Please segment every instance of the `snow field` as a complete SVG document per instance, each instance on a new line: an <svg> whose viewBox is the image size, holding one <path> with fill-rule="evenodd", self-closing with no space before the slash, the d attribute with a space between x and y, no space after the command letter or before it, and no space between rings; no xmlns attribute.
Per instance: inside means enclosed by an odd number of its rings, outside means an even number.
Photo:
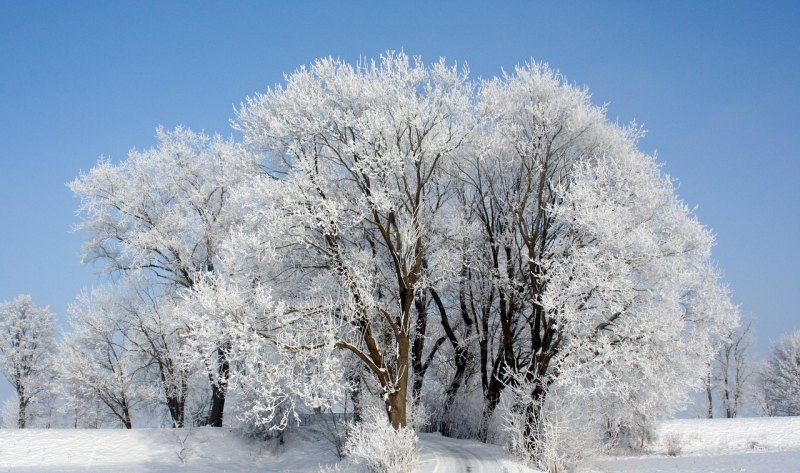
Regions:
<svg viewBox="0 0 800 473"><path fill-rule="evenodd" d="M288 433L285 444L246 439L232 429L196 428L178 429L90 430L86 429L10 430L0 429L0 472L62 473L85 472L230 472L309 473L322 471L355 473L359 467L348 462L339 463L330 444L303 430ZM800 418L697 419L672 420L662 423L657 430L657 440L640 456L603 456L583 463L578 471L588 473L800 473ZM414 473L480 472L517 473L536 473L517 462L499 447L478 442L452 439L435 434L420 434L419 460ZM679 457L666 456L668 438L677 438L681 451Z"/></svg>
<svg viewBox="0 0 800 473"><path fill-rule="evenodd" d="M332 463L337 459L325 449L300 439L293 440L291 450L276 447L268 442L246 439L230 429L198 428L194 429L94 429L0 430L0 472L116 472L120 473L149 472L314 472L319 470L321 464Z"/></svg>
<svg viewBox="0 0 800 473"><path fill-rule="evenodd" d="M754 418L718 419L677 419L663 422L657 430L658 436L651 449L657 453L666 453L666 443L670 437L677 437L681 448L681 455L705 453L717 453L772 450L800 450L800 417L782 417Z"/></svg>
<svg viewBox="0 0 800 473"><path fill-rule="evenodd" d="M613 456L595 458L583 463L579 471L583 473L789 473L800 473L800 417L770 417L765 418L711 419L678 419L663 422L657 430L657 439L646 451L652 455L635 457ZM669 441L680 448L679 456L666 456Z"/></svg>
<svg viewBox="0 0 800 473"><path fill-rule="evenodd" d="M340 462L334 453L332 445L303 430L288 433L285 444L246 439L231 429L198 428L194 429L96 429L0 430L0 472L74 473L81 472L125 473L162 472L238 473L242 472L297 473L335 472L340 473L361 473L364 469L348 460ZM415 473L441 473L469 471L475 473L538 473L521 465L499 447L474 441L451 439L435 434L420 434L419 458Z"/></svg>

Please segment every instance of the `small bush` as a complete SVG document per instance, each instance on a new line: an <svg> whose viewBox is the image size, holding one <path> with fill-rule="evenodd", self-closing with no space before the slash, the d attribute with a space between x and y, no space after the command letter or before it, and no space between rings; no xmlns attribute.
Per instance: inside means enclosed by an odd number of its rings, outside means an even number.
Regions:
<svg viewBox="0 0 800 473"><path fill-rule="evenodd" d="M674 433L670 433L665 437L665 441L666 451L669 456L676 456L680 455L682 449L681 444L682 443L680 435Z"/></svg>
<svg viewBox="0 0 800 473"><path fill-rule="evenodd" d="M366 413L364 422L351 425L348 431L348 437L345 447L346 453L357 463L364 466L369 473L405 473L412 470L417 458L417 448L418 438L415 431L411 428L403 428L396 430L390 424L385 413L377 409L371 409Z"/></svg>
<svg viewBox="0 0 800 473"><path fill-rule="evenodd" d="M764 450L767 448L758 442L759 441L752 440L748 442L747 441L747 446L749 449L756 450Z"/></svg>

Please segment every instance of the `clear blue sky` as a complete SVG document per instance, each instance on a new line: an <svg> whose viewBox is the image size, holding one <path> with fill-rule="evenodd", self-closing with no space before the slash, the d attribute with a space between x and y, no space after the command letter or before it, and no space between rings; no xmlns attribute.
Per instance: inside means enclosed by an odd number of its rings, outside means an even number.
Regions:
<svg viewBox="0 0 800 473"><path fill-rule="evenodd" d="M61 318L79 289L96 283L95 270L78 263L82 235L69 233L78 204L64 184L92 166L101 154L121 160L129 149L153 146L154 127L179 125L227 135L233 107L248 95L281 81L284 73L321 56L338 56L351 61L398 48L432 62L441 56L468 64L474 76L489 77L533 57L559 68L571 81L589 86L596 103L609 103L609 117L625 122L635 119L650 131L640 145L647 152L657 151L666 172L680 180L679 194L718 236L715 256L745 314L754 317L759 352L767 351L768 340L800 327L800 313L795 296L800 290L800 211L800 2L537 2L404 1L396 2L176 2L19 2L2 0L0 10L0 301L28 292L38 304L49 305ZM0 400L10 392L0 383Z"/></svg>

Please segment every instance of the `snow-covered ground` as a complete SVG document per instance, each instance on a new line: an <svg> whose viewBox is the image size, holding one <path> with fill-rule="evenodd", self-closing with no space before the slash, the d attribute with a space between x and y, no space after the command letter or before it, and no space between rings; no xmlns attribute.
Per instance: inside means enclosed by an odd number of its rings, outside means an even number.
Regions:
<svg viewBox="0 0 800 473"><path fill-rule="evenodd" d="M327 468L331 471L353 472L353 465L341 464L336 468L337 460L331 444L312 435L298 432L288 434L285 444L247 439L228 429L198 428L181 430L165 429L106 430L0 430L0 472L62 473L83 472L257 472L310 473ZM660 426L656 442L639 456L606 456L585 461L579 470L583 473L800 473L800 418L747 418L743 419L696 419L667 421ZM499 447L472 441L449 439L436 434L420 434L420 459L415 473L483 472L535 473L518 463ZM668 442L679 445L681 451L678 456L666 456Z"/></svg>
<svg viewBox="0 0 800 473"><path fill-rule="evenodd" d="M623 473L664 473L668 472L697 473L800 473L800 417L775 417L770 418L712 419L683 419L664 422L657 430L657 439L644 455L636 457L612 456L593 459L582 464L582 472ZM667 456L668 443L680 447L679 456Z"/></svg>
<svg viewBox="0 0 800 473"><path fill-rule="evenodd" d="M436 434L420 434L420 459L415 473L469 472L474 473L536 473L536 470L523 466L512 458L502 449L498 446L449 438Z"/></svg>
<svg viewBox="0 0 800 473"><path fill-rule="evenodd" d="M228 429L199 428L182 430L162 429L108 430L0 430L0 472L76 473L81 472L135 473L144 472L250 472L313 473L330 466L330 471L351 473L355 467L351 464L343 464L336 468L337 459L330 444L323 440L313 440L310 435L289 434L285 445L245 439ZM416 472L421 473L480 472L532 473L536 472L518 464L506 453L498 447L477 442L444 438L437 434L421 434L420 439L420 458Z"/></svg>
<svg viewBox="0 0 800 473"><path fill-rule="evenodd" d="M249 440L228 429L198 428L194 429L140 429L128 430L98 429L0 430L0 472L116 472L120 473L185 471L190 472L316 472L323 465L335 462L336 458L328 449L318 443L295 438L286 448L262 441Z"/></svg>

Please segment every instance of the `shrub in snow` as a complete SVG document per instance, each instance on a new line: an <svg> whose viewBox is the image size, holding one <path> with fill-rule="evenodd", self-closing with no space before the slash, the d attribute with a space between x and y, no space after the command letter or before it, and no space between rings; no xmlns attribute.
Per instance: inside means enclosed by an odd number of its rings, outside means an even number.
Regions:
<svg viewBox="0 0 800 473"><path fill-rule="evenodd" d="M606 444L609 449L615 448L619 448L631 450L642 450L646 444L652 443L655 437L655 433L653 419L647 417L639 412L635 411L621 419L609 415L608 424L607 440Z"/></svg>
<svg viewBox="0 0 800 473"><path fill-rule="evenodd" d="M520 378L515 385L508 388L508 396L503 415L504 429L511 452L520 457L529 465L554 473L574 471L579 460L597 451L601 434L597 428L598 424L588 417L587 412L591 412L587 405L554 390L546 396L536 399L530 394L534 388L534 382Z"/></svg>
<svg viewBox="0 0 800 473"><path fill-rule="evenodd" d="M357 463L364 466L369 473L404 473L412 470L417 457L417 450L418 438L416 432L410 427L393 428L384 412L376 409L370 409L366 414L364 422L352 425L348 432L348 439L346 443L346 450L349 456Z"/></svg>
<svg viewBox="0 0 800 473"><path fill-rule="evenodd" d="M453 403L446 409L441 409L437 419L434 420L433 426L434 430L438 427L439 432L449 437L467 439L474 438L478 438L480 430L483 413L483 402L482 391L479 384L475 386L466 385L466 389L461 389L458 394L454 396Z"/></svg>
<svg viewBox="0 0 800 473"><path fill-rule="evenodd" d="M676 433L670 433L665 437L666 453L670 456L677 456L681 454L682 448L681 446L682 440L680 435Z"/></svg>
<svg viewBox="0 0 800 473"><path fill-rule="evenodd" d="M747 441L747 445L748 449L755 450L764 450L765 448L764 446L759 443L760 442L753 440Z"/></svg>
<svg viewBox="0 0 800 473"><path fill-rule="evenodd" d="M9 397L2 405L0 408L0 428L9 429L13 429L18 427L18 411L17 400Z"/></svg>
<svg viewBox="0 0 800 473"><path fill-rule="evenodd" d="M407 408L407 424L408 428L416 432L421 431L431 424L431 418L425 406L421 403L416 404L409 402Z"/></svg>

